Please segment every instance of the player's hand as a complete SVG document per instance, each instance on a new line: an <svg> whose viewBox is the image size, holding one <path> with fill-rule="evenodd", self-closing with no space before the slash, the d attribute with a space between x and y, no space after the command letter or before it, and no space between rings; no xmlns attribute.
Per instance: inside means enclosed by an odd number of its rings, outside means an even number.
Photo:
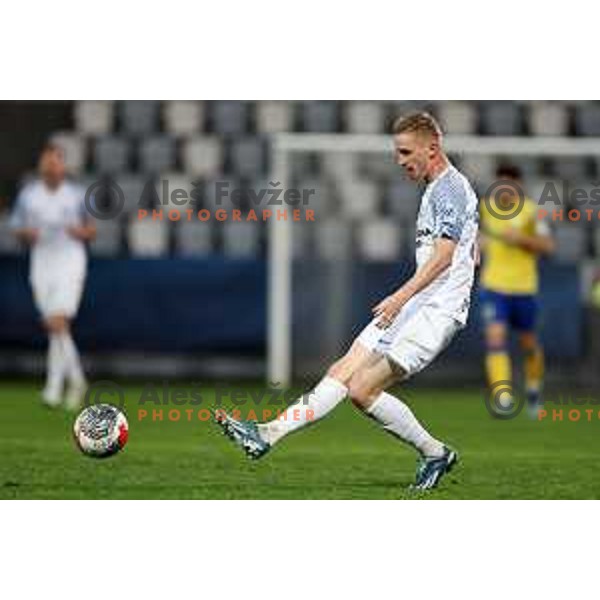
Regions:
<svg viewBox="0 0 600 600"><path fill-rule="evenodd" d="M384 300L374 307L373 312L375 317L379 317L377 324L378 327L384 329L388 328L399 313L407 300L403 295L397 294L393 294L384 299Z"/></svg>
<svg viewBox="0 0 600 600"><path fill-rule="evenodd" d="M69 226L66 230L69 235L75 239L81 241L87 241L90 237L89 231L88 227L84 226Z"/></svg>
<svg viewBox="0 0 600 600"><path fill-rule="evenodd" d="M39 240L40 236L40 230L36 228L23 228L18 231L18 237L24 242L31 245L35 244Z"/></svg>
<svg viewBox="0 0 600 600"><path fill-rule="evenodd" d="M519 245L522 241L523 236L518 230L514 228L510 228L505 231L502 235L504 241L512 245Z"/></svg>

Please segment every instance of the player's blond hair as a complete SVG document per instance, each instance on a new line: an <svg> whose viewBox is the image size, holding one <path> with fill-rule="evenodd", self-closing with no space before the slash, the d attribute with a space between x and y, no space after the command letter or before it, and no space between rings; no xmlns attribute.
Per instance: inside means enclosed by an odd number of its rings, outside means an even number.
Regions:
<svg viewBox="0 0 600 600"><path fill-rule="evenodd" d="M442 131L440 126L436 119L428 112L420 111L401 116L395 119L392 126L392 132L394 135L407 132L424 133L441 140L442 136Z"/></svg>

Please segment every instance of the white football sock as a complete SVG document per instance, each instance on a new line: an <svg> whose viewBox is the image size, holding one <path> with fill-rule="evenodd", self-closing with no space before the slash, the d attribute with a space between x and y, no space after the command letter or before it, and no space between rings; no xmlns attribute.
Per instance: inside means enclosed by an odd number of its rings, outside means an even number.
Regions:
<svg viewBox="0 0 600 600"><path fill-rule="evenodd" d="M61 336L62 349L65 359L66 372L71 384L82 384L85 380L78 351L72 338L69 333L63 333Z"/></svg>
<svg viewBox="0 0 600 600"><path fill-rule="evenodd" d="M289 406L285 412L276 419L269 422L258 425L260 435L266 441L273 445L286 435L315 422L323 417L331 411L346 397L348 390L346 386L332 377L327 376L309 393L304 395L295 403Z"/></svg>
<svg viewBox="0 0 600 600"><path fill-rule="evenodd" d="M51 400L58 399L62 395L65 372L65 360L60 337L58 334L50 334L47 355L47 367L46 382L44 391L44 395Z"/></svg>
<svg viewBox="0 0 600 600"><path fill-rule="evenodd" d="M414 447L425 457L437 457L442 455L444 451L444 444L430 435L418 421L408 406L391 394L382 392L366 412L371 417L375 420L387 431L396 437L408 443Z"/></svg>

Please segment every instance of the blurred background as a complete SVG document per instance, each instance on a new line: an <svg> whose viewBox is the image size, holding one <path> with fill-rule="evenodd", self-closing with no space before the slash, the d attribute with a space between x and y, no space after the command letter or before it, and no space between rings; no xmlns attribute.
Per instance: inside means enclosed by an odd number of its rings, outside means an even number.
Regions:
<svg viewBox="0 0 600 600"><path fill-rule="evenodd" d="M0 344L0 373L8 377L43 374L46 344L27 283L27 255L8 231L7 221L19 187L33 174L41 145L51 138L64 147L71 176L86 186L110 176L125 193L125 208L116 219L98 221L98 237L91 245L87 284L74 331L89 376L156 376L194 378L264 378L266 371L268 244L267 225L262 222L137 220L137 206L157 207L157 182L168 180L170 189L198 190L200 207L214 208L214 183L221 180L241 189L269 187L273 164L272 141L277 134L386 134L395 115L422 107L438 116L451 144L451 160L471 178L480 195L492 181L498 163L516 163L524 173L527 194L537 200L547 181L588 189L600 183L600 102L437 101L433 102L327 101L294 102L272 101L67 101L61 102L0 102ZM405 180L392 162L391 153L324 152L316 148L292 155L289 186L316 190L309 203L316 215L315 223L293 224L293 369L296 380L321 373L370 319L370 308L412 273L415 217L421 190ZM600 320L593 302L600 267L600 223L597 206L592 221L558 221L552 224L559 245L556 255L542 263L542 331L549 363L548 380L552 384L600 386ZM422 380L460 384L483 383L481 322L475 293L471 324ZM521 150L522 140L553 141L588 140L580 151L563 155Z"/></svg>

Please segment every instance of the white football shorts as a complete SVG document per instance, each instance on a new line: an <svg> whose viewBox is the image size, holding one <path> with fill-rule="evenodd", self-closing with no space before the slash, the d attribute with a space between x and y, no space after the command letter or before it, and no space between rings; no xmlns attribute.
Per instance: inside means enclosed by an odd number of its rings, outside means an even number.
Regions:
<svg viewBox="0 0 600 600"><path fill-rule="evenodd" d="M44 318L57 315L63 315L70 318L74 317L78 310L85 282L85 274L81 274L48 272L44 274L39 274L31 279L31 284L35 303L38 310Z"/></svg>
<svg viewBox="0 0 600 600"><path fill-rule="evenodd" d="M462 324L444 311L435 306L419 303L419 299L415 296L406 304L392 323L386 330L377 327L378 317L372 320L359 335L357 339L364 346L371 351L385 355L393 364L401 368L406 374L407 378L419 372L429 365L449 344L456 333L463 328Z"/></svg>

